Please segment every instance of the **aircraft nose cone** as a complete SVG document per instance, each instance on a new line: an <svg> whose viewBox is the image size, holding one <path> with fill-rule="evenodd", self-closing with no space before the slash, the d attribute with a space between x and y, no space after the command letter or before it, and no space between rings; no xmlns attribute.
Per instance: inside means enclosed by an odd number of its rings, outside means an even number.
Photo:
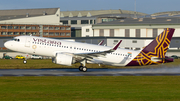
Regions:
<svg viewBox="0 0 180 101"><path fill-rule="evenodd" d="M4 46L7 48L9 48L10 45L8 41L4 43Z"/></svg>

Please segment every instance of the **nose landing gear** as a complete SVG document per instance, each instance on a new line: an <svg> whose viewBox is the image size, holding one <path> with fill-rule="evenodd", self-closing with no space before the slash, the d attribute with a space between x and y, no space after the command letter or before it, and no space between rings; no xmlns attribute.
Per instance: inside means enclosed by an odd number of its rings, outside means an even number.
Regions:
<svg viewBox="0 0 180 101"><path fill-rule="evenodd" d="M24 60L23 61L24 65L25 64L27 63L28 54L26 54L26 56Z"/></svg>
<svg viewBox="0 0 180 101"><path fill-rule="evenodd" d="M87 71L87 67L85 66L86 64L86 59L85 59L79 63L81 63L80 67L79 65L79 70L85 72Z"/></svg>

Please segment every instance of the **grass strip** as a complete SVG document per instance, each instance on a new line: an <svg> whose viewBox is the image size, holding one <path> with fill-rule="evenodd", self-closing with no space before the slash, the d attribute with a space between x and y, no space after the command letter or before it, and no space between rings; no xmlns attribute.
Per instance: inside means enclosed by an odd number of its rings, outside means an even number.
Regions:
<svg viewBox="0 0 180 101"><path fill-rule="evenodd" d="M45 101L89 101L117 101L180 101L180 76L109 76L97 77L92 76L82 77L71 76L69 77L0 77L0 100L3 101Z"/></svg>

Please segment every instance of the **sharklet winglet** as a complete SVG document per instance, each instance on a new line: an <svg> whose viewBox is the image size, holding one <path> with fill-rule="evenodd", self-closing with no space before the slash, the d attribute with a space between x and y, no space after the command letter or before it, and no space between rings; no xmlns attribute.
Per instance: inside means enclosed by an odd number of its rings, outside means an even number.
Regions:
<svg viewBox="0 0 180 101"><path fill-rule="evenodd" d="M116 50L119 46L122 41L121 39L112 49L112 50Z"/></svg>
<svg viewBox="0 0 180 101"><path fill-rule="evenodd" d="M104 41L103 39L98 45L102 45Z"/></svg>

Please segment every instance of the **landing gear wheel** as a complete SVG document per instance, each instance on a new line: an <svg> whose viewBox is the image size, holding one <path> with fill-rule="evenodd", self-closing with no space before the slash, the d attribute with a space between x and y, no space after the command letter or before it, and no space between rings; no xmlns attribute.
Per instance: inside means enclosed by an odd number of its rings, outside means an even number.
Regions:
<svg viewBox="0 0 180 101"><path fill-rule="evenodd" d="M83 66L79 66L79 71L82 71L83 70Z"/></svg>
<svg viewBox="0 0 180 101"><path fill-rule="evenodd" d="M88 71L87 70L87 67L84 66L82 70L84 72Z"/></svg>
<svg viewBox="0 0 180 101"><path fill-rule="evenodd" d="M28 62L25 60L22 62L25 64Z"/></svg>

